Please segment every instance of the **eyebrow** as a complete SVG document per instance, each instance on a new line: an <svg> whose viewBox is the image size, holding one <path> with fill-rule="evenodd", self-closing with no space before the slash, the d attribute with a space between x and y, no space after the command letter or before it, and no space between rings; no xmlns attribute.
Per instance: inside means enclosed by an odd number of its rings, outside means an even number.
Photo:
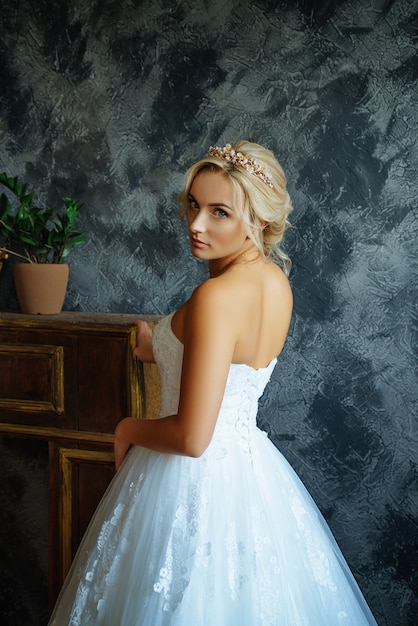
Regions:
<svg viewBox="0 0 418 626"><path fill-rule="evenodd" d="M213 203L209 203L208 206L211 207L223 207L229 210L234 211L235 209L229 205L222 202L215 202ZM188 196L189 201L191 199L199 204L193 194L189 193Z"/></svg>

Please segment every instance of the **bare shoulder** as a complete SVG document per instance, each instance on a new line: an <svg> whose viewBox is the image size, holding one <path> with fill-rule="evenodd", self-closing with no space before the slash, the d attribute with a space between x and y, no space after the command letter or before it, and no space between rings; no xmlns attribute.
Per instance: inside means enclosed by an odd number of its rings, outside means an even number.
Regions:
<svg viewBox="0 0 418 626"><path fill-rule="evenodd" d="M222 322L226 327L228 324L226 318L229 310L230 313L233 300L231 293L231 286L228 281L223 281L218 279L208 279L196 288L187 304L186 318L190 319L196 317L206 324L212 323L216 326L222 318Z"/></svg>
<svg viewBox="0 0 418 626"><path fill-rule="evenodd" d="M267 268L267 278L274 282L275 287L280 295L291 303L293 302L293 298L291 285L288 277L280 267L274 263L270 262Z"/></svg>
<svg viewBox="0 0 418 626"><path fill-rule="evenodd" d="M225 331L228 326L227 320L231 302L230 293L225 282L214 279L208 279L195 288L191 296L178 310L175 314L172 321L172 328L179 340L184 344L190 336L192 329L199 330L200 333L204 328L208 336L212 327L220 326L220 322L222 319L222 327Z"/></svg>
<svg viewBox="0 0 418 626"><path fill-rule="evenodd" d="M263 294L267 296L272 305L275 299L280 306L292 307L293 299L291 286L288 278L281 268L272 261L265 261L252 265L238 265L231 271L212 279L207 280L196 288L189 303L193 307L215 308L219 311L240 312L243 306L260 305Z"/></svg>
<svg viewBox="0 0 418 626"><path fill-rule="evenodd" d="M226 294L227 294L229 281L223 280L227 275L215 278L210 278L206 280L197 287L194 290L190 299L189 303L193 304L200 303L209 305L223 301Z"/></svg>

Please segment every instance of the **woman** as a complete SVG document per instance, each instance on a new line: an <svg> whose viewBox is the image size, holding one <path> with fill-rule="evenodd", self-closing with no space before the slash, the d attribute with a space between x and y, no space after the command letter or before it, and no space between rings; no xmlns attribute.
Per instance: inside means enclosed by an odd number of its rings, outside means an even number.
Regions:
<svg viewBox="0 0 418 626"><path fill-rule="evenodd" d="M338 626L376 624L323 518L290 466L256 425L257 402L269 380L285 340L292 312L292 295L287 276L289 260L278 246L286 229L291 206L282 169L271 152L258 145L243 141L220 148L210 148L209 155L190 168L181 198L194 256L208 262L209 277L179 310L161 320L152 335L147 325L138 321L138 346L135 353L141 360L158 362L162 380L161 419L152 421L124 418L115 430L115 461L118 471L91 522L51 618L51 624L125 626Z"/></svg>

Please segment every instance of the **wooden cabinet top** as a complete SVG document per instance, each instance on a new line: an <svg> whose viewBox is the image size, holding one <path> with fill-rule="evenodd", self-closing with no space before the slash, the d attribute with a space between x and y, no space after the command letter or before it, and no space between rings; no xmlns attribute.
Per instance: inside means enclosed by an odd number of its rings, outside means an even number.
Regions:
<svg viewBox="0 0 418 626"><path fill-rule="evenodd" d="M35 328L39 329L43 328L78 329L90 329L103 327L107 327L123 328L131 326L134 321L140 319L150 322L156 322L161 316L152 315L136 314L104 313L88 312L70 312L66 311L55 315L32 315L13 312L0 312L0 328L12 327L29 328Z"/></svg>

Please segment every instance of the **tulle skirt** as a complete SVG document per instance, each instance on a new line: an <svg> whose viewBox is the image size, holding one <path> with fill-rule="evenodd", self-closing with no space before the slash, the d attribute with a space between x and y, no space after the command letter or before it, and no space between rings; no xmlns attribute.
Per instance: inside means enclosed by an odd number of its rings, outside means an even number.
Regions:
<svg viewBox="0 0 418 626"><path fill-rule="evenodd" d="M199 458L161 454L138 447L132 448L108 489L91 522L76 556L50 621L50 626L272 626L362 626L376 623L325 521L305 488L286 460L258 428L253 439L251 454L237 446L220 456L205 454Z"/></svg>

